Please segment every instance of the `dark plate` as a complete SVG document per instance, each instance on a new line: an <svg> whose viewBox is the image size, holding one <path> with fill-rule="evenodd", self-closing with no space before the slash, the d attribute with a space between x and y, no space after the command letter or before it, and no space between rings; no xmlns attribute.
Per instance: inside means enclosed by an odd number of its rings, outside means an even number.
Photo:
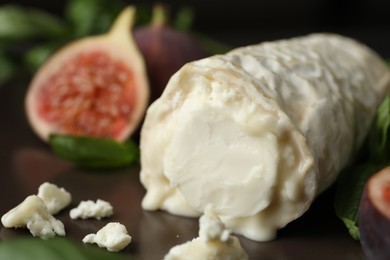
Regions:
<svg viewBox="0 0 390 260"><path fill-rule="evenodd" d="M139 166L128 167L124 169L108 171L90 171L78 169L54 156L47 145L40 141L28 126L24 111L24 97L29 78L19 78L1 86L0 91L0 166L0 214L2 215L18 204L27 196L36 193L39 185L45 181L49 181L65 188L73 195L72 205L56 216L65 223L67 237L82 244L81 240L88 233L94 233L109 221L118 221L125 225L133 239L130 245L118 254L131 255L147 260L162 259L172 246L185 242L197 236L198 228L198 219L179 217L163 212L149 212L141 209L140 204L145 191L139 181ZM240 237L241 242L251 259L295 259L299 260L308 259L335 259L364 259L359 242L351 239L342 223L335 217L332 202L333 189L331 189L319 197L306 214L280 231L276 240L269 242L256 242ZM70 220L69 215L69 208L77 205L79 201L90 199L94 200L98 198L109 201L114 206L114 214L112 218L99 221L95 220ZM0 225L0 239L5 240L22 236L31 236L27 229L6 229Z"/></svg>

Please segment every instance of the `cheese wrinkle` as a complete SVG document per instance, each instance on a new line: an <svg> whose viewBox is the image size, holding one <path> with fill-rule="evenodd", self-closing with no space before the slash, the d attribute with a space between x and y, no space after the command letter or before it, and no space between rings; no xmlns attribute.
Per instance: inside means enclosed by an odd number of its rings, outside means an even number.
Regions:
<svg viewBox="0 0 390 260"><path fill-rule="evenodd" d="M390 72L384 61L369 48L349 38L332 34L314 34L306 36L266 43L236 49L224 55L218 55L186 64L170 80L162 96L149 107L141 133L141 181L147 191L141 206L147 210L163 209L171 213L186 216L201 216L207 204L212 204L216 213L229 229L250 239L261 241L275 239L277 230L305 213L317 195L333 184L341 169L348 164L367 134L378 106L388 92L390 85Z"/></svg>

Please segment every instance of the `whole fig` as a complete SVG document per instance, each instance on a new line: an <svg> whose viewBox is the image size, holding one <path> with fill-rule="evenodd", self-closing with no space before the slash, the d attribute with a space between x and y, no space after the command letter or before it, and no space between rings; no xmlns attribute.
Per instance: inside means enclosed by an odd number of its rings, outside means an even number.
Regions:
<svg viewBox="0 0 390 260"><path fill-rule="evenodd" d="M143 58L136 45L129 30L133 24L135 8L127 7L119 15L108 33L103 35L86 37L69 44L57 52L47 60L35 75L29 87L26 98L26 113L32 127L40 138L46 141L49 135L53 133L102 137L108 137L120 141L127 139L139 126L148 104L149 94L149 87Z"/></svg>
<svg viewBox="0 0 390 260"><path fill-rule="evenodd" d="M151 102L158 98L162 93L168 81L173 74L186 63L192 61L206 57L210 55L203 49L198 41L189 33L172 28L166 22L166 14L164 6L160 5L155 5L153 11L153 15L151 24L134 29L134 38L145 60L147 72L151 88Z"/></svg>

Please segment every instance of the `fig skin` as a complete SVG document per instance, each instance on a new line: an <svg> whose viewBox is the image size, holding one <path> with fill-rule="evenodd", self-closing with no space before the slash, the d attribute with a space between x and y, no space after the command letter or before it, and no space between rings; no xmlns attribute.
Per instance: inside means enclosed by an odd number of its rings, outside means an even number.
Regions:
<svg viewBox="0 0 390 260"><path fill-rule="evenodd" d="M381 260L390 259L390 199L389 195L390 191L390 167L386 167L371 177L365 185L359 208L359 227L361 243L365 255L368 260Z"/></svg>
<svg viewBox="0 0 390 260"><path fill-rule="evenodd" d="M70 43L58 51L47 60L36 73L28 89L26 96L25 105L27 117L30 124L35 132L43 141L47 141L50 134L54 133L92 136L99 137L108 137L120 141L126 140L140 125L147 107L149 98L149 84L147 77L144 60L135 43L129 30L133 25L134 20L135 8L130 5L121 12L108 33L102 35L86 37ZM113 62L125 68L129 73L122 86L123 92L119 95L127 98L117 100L130 101L135 104L126 104L130 111L126 115L125 119L122 113L118 120L115 116L112 123L112 120L109 125L115 125L116 128L109 133L101 133L97 131L92 134L83 129L71 131L63 127L59 121L49 121L42 116L39 112L38 106L43 104L38 95L42 95L42 91L51 81L53 77L62 77L65 66L74 61L75 61L84 54L89 55L93 57L94 53L99 53L108 58L108 63ZM98 102L107 102L104 95L94 96L88 100L83 100L85 104L83 112L88 111L92 114L99 107ZM91 129L98 129L97 124L82 122L83 118L77 117L78 122L74 122L77 128L82 123ZM119 109L120 104L110 101L109 108ZM96 89L95 80L91 75L88 82ZM47 97L52 98L57 96L57 90L55 90ZM105 91L112 87L108 84L105 84ZM70 115L67 122L73 123L73 119ZM100 120L101 114L97 113L96 118ZM76 98L85 98L77 93ZM79 71L83 68L77 67L75 71ZM65 109L64 114L69 111ZM81 114L81 110L76 112ZM94 89L94 93L98 90Z"/></svg>
<svg viewBox="0 0 390 260"><path fill-rule="evenodd" d="M136 42L145 60L147 73L151 88L151 93L150 102L154 101L161 95L171 76L185 64L189 62L210 56L210 54L203 49L198 41L188 33L173 28L166 24L165 13L165 7L158 5L153 8L153 17L150 25L135 28L133 33L135 42Z"/></svg>

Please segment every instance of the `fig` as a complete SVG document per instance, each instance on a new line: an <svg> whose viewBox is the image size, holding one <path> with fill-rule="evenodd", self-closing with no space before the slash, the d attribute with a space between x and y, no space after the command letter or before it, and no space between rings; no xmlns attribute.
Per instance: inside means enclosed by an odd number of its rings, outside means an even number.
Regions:
<svg viewBox="0 0 390 260"><path fill-rule="evenodd" d="M365 185L359 208L359 228L362 247L367 259L370 260L390 259L390 178L390 168L389 166L371 176Z"/></svg>
<svg viewBox="0 0 390 260"><path fill-rule="evenodd" d="M148 104L149 94L149 87L143 57L133 39L131 32L135 11L135 7L129 6L124 9L115 20L110 30L105 34L78 39L62 48L53 55L43 64L34 77L28 89L26 97L26 113L30 124L38 136L46 141L51 133L113 138L118 141L126 140L137 128L141 122Z"/></svg>
<svg viewBox="0 0 390 260"><path fill-rule="evenodd" d="M189 33L175 29L167 24L167 16L165 6L158 4L153 7L153 11L151 23L134 29L134 39L138 46L145 60L149 80L151 89L151 102L158 98L162 93L168 81L173 74L186 63L209 56L210 54L204 50L198 41Z"/></svg>

